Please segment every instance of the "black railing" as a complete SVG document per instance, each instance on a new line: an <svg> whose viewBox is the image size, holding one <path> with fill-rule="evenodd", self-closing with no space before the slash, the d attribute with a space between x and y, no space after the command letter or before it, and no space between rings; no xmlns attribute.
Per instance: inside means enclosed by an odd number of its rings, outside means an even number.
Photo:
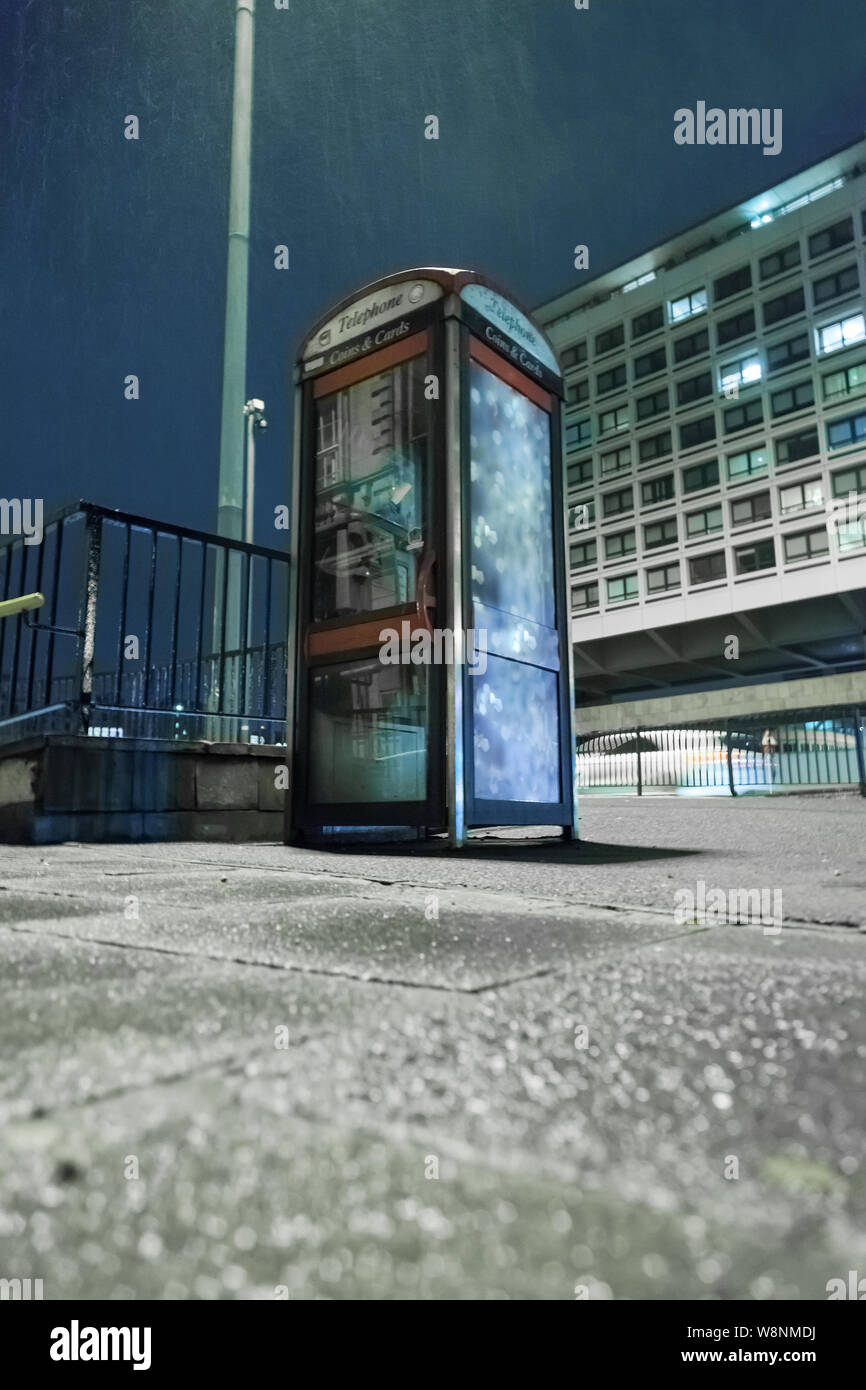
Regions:
<svg viewBox="0 0 866 1390"><path fill-rule="evenodd" d="M644 727L580 734L577 739L577 778L580 791L622 790L642 794L648 790L678 790L685 794L718 793L738 794L818 787L858 787L866 795L866 742L863 712L853 705L742 716L732 720L650 728Z"/></svg>
<svg viewBox="0 0 866 1390"><path fill-rule="evenodd" d="M8 742L35 732L112 732L116 735L278 743L285 742L287 617L289 557L282 552L81 502L57 515L45 527L41 544L27 545L19 537L0 547L0 599L36 591L45 593L45 606L35 613L0 620L0 741Z"/></svg>

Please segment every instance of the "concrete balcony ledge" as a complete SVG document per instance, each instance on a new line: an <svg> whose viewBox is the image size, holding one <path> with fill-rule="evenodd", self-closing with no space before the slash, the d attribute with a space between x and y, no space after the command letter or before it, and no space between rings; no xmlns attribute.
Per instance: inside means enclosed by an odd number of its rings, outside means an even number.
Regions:
<svg viewBox="0 0 866 1390"><path fill-rule="evenodd" d="M158 840L197 840L230 842L282 840L285 792L275 786L277 770L285 765L286 749L278 746L75 736L66 734L45 734L0 747L0 842L48 844L71 840L87 842Z"/></svg>

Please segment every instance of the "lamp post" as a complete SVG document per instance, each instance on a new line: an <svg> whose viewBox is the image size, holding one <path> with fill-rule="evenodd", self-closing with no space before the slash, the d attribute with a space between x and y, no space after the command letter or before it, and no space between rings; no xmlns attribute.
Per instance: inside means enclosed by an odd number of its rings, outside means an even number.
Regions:
<svg viewBox="0 0 866 1390"><path fill-rule="evenodd" d="M244 426L246 382L250 208L250 165L252 121L255 0L235 0L235 41L228 230L217 530L219 535L240 540L244 533ZM232 653L235 668L239 660L242 620L240 555L217 548L212 631L212 674L208 704L215 712L226 708L227 687L237 687L226 664L226 653ZM219 737L219 724L214 724L214 737Z"/></svg>
<svg viewBox="0 0 866 1390"><path fill-rule="evenodd" d="M243 404L246 392L246 372L250 198L250 163L252 116L255 0L235 0L235 52L230 177L222 403L217 529L219 534L235 538L242 536L243 486Z"/></svg>

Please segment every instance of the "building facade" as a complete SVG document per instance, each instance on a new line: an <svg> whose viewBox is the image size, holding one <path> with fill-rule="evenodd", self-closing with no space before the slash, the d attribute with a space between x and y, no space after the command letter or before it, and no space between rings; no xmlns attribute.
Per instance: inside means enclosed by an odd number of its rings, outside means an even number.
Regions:
<svg viewBox="0 0 866 1390"><path fill-rule="evenodd" d="M572 612L578 706L599 708L624 701L647 720L664 696L665 723L700 717L701 692L813 679L840 678L839 692L861 689L866 662L866 149L865 140L535 310L559 352L567 384L565 427Z"/></svg>

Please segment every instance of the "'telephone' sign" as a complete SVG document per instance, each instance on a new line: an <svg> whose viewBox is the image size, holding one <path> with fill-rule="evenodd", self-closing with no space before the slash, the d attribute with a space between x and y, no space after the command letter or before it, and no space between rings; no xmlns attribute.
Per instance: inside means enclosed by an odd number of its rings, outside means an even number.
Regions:
<svg viewBox="0 0 866 1390"><path fill-rule="evenodd" d="M338 366L372 349L385 346L410 332L410 324L404 318L443 296L443 289L430 280L409 280L393 284L358 299L342 309L312 335L305 345L303 353L305 371L316 370L324 366Z"/></svg>
<svg viewBox="0 0 866 1390"><path fill-rule="evenodd" d="M490 324L494 332L497 327L512 341L505 343L488 334L494 346L506 350L522 367L536 375L540 375L537 369L539 363L558 377L560 373L554 354L544 338L525 315L514 305L494 291L478 283L465 285L461 292L461 299Z"/></svg>

